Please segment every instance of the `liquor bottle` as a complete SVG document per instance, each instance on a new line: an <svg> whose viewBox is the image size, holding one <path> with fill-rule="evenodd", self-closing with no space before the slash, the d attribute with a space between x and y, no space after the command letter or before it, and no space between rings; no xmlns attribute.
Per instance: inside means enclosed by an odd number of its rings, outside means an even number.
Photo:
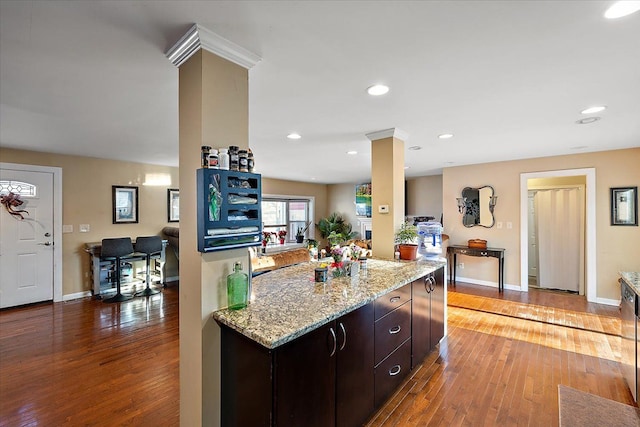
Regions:
<svg viewBox="0 0 640 427"><path fill-rule="evenodd" d="M227 276L227 284L228 308L234 310L245 308L247 306L249 281L248 279L248 275L242 271L242 263L238 260L234 266L234 272Z"/></svg>

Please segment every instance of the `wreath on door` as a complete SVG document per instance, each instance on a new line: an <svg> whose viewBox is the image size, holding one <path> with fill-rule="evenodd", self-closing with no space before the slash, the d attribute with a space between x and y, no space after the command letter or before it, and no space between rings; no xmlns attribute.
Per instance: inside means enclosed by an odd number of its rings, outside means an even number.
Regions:
<svg viewBox="0 0 640 427"><path fill-rule="evenodd" d="M25 203L20 198L20 196L10 191L8 194L0 196L0 202L5 208L9 214L16 218L20 217L20 220L24 220L24 214L29 214L28 211L21 209L16 209Z"/></svg>

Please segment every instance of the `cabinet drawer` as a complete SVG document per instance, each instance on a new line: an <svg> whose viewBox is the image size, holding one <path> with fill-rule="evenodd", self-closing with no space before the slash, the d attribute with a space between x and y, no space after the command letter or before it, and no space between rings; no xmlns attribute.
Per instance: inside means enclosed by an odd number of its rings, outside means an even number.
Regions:
<svg viewBox="0 0 640 427"><path fill-rule="evenodd" d="M394 352L374 369L374 384L375 406L380 407L386 400L399 386L406 377L410 370L411 356L411 338L409 338Z"/></svg>
<svg viewBox="0 0 640 427"><path fill-rule="evenodd" d="M410 283L376 299L374 305L374 315L376 321L388 313L397 308L411 299L411 285Z"/></svg>
<svg viewBox="0 0 640 427"><path fill-rule="evenodd" d="M375 364L379 363L407 339L411 336L411 302L407 301L401 306L375 322L374 330Z"/></svg>

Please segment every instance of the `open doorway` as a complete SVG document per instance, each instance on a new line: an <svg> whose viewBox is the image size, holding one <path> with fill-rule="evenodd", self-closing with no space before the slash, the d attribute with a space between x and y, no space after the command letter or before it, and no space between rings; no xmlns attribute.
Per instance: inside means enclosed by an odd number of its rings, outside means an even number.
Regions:
<svg viewBox="0 0 640 427"><path fill-rule="evenodd" d="M564 291L581 295L585 294L584 272L585 198L586 176L581 175L559 178L536 178L528 180L528 261L529 286L541 289Z"/></svg>
<svg viewBox="0 0 640 427"><path fill-rule="evenodd" d="M583 196L584 204L584 222L582 243L579 243L578 250L583 252L582 260L577 269L579 275L582 275L583 291L589 302L596 302L596 273L595 250L596 246L595 219L595 169L590 168L527 173L521 174L521 285L522 291L528 291L531 271L530 267L532 260L536 257L534 249L541 253L539 248L530 248L532 234L535 238L539 230L530 228L531 206L535 204L535 200L530 197L529 186L530 182L535 185L536 181L530 180L556 180L555 184L567 186L566 182L575 179L569 177L580 177L584 186ZM539 267L540 260L536 258L534 266ZM544 187L544 181L539 181L539 186ZM552 279L554 283L562 279ZM540 271L534 272L539 275ZM578 284L578 293L580 289Z"/></svg>

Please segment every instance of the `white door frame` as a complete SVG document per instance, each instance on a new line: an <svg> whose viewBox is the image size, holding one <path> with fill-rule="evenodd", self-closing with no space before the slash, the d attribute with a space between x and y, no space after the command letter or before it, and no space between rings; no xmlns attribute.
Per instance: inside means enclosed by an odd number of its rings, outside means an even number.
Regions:
<svg viewBox="0 0 640 427"><path fill-rule="evenodd" d="M63 268L62 257L63 248L62 229L62 168L56 167L21 164L0 162L0 169L12 169L30 172L44 172L53 174L53 241L54 245L53 256L53 302L60 302L63 300L62 279L62 272Z"/></svg>
<svg viewBox="0 0 640 427"><path fill-rule="evenodd" d="M586 209L585 222L586 228L585 233L586 297L588 302L597 303L596 250L597 246L596 241L596 168L584 168L582 169L574 169L527 173L521 173L520 178L520 244L520 258L521 288L522 292L528 292L528 189L527 180L534 178L547 178L573 176L586 176L585 205Z"/></svg>

